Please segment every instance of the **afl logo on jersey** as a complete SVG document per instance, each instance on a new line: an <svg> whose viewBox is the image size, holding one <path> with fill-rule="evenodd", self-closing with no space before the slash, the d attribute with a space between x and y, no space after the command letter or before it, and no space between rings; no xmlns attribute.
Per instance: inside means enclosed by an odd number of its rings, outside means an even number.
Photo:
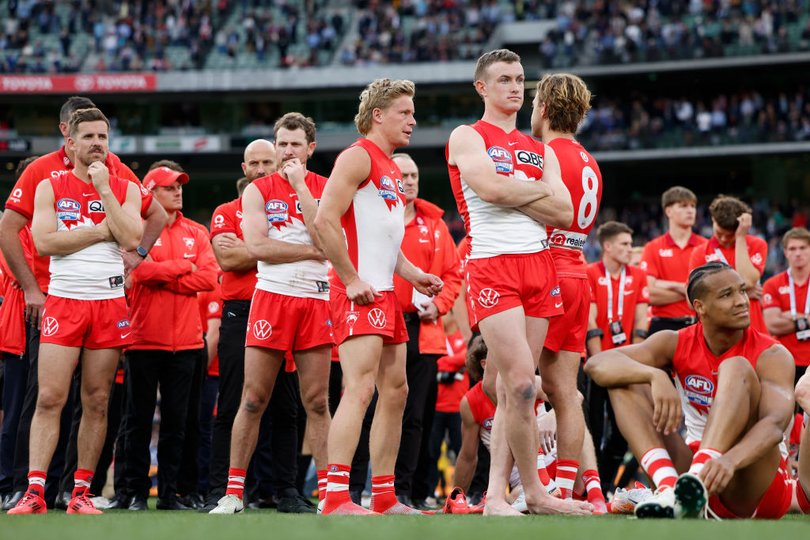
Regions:
<svg viewBox="0 0 810 540"><path fill-rule="evenodd" d="M698 375L689 375L685 380L686 386L692 391L701 395L711 395L714 389L714 385L712 381L705 377Z"/></svg>
<svg viewBox="0 0 810 540"><path fill-rule="evenodd" d="M518 162L536 167L542 169L543 167L543 157L536 153L522 150L516 151L516 155Z"/></svg>
<svg viewBox="0 0 810 540"><path fill-rule="evenodd" d="M265 208L268 222L277 223L286 221L288 217L288 205L283 201L275 199L267 202Z"/></svg>
<svg viewBox="0 0 810 540"><path fill-rule="evenodd" d="M80 219L80 213L81 207L80 203L75 200L67 198L64 198L57 201L56 205L57 215L57 219L64 221L68 220L72 221L76 221Z"/></svg>
<svg viewBox="0 0 810 540"><path fill-rule="evenodd" d="M496 172L503 173L512 173L514 168L512 157L511 153L503 147L497 146L491 147L486 151L496 166Z"/></svg>
<svg viewBox="0 0 810 540"><path fill-rule="evenodd" d="M493 423L494 417L490 417L490 418L485 419L482 426L485 430L490 431L491 431Z"/></svg>
<svg viewBox="0 0 810 540"><path fill-rule="evenodd" d="M384 199L392 201L397 200L398 197L397 192L397 187L393 180L389 177L384 175L380 178L380 182L379 195Z"/></svg>

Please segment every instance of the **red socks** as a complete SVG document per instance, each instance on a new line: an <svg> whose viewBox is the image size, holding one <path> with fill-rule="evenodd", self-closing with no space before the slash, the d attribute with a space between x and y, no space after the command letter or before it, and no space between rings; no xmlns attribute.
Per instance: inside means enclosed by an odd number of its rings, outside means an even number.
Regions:
<svg viewBox="0 0 810 540"><path fill-rule="evenodd" d="M339 464L329 464L327 471L327 481L325 499L323 513L327 514L336 508L346 503L351 501L349 493L349 486L351 466Z"/></svg>
<svg viewBox="0 0 810 540"><path fill-rule="evenodd" d="M246 473L246 469L233 468L229 468L226 495L235 495L241 499L244 499L244 489Z"/></svg>
<svg viewBox="0 0 810 540"><path fill-rule="evenodd" d="M29 486L28 487L28 492L36 495L41 498L44 497L46 477L47 477L46 472L43 471L31 470L28 475Z"/></svg>
<svg viewBox="0 0 810 540"><path fill-rule="evenodd" d="M640 461L642 467L648 475L652 478L653 482L658 489L667 488L673 488L678 476L668 452L663 448L652 448L643 455Z"/></svg>
<svg viewBox="0 0 810 540"><path fill-rule="evenodd" d="M382 513L398 503L396 496L394 483L395 479L395 475L381 475L372 477L372 491L371 510L374 512Z"/></svg>
<svg viewBox="0 0 810 540"><path fill-rule="evenodd" d="M74 488L72 491L72 498L86 494L89 490L94 475L94 471L83 469L77 469L74 475Z"/></svg>
<svg viewBox="0 0 810 540"><path fill-rule="evenodd" d="M319 501L323 501L326 495L327 483L327 470L318 470L316 471L318 482L318 495Z"/></svg>
<svg viewBox="0 0 810 540"><path fill-rule="evenodd" d="M688 472L695 475L699 474L708 460L717 458L723 455L721 451L709 448L698 450L693 457L693 459Z"/></svg>
<svg viewBox="0 0 810 540"><path fill-rule="evenodd" d="M577 473L579 465L579 462L575 460L557 460L557 469L556 482L557 486L560 490L562 499L570 499L572 496Z"/></svg>

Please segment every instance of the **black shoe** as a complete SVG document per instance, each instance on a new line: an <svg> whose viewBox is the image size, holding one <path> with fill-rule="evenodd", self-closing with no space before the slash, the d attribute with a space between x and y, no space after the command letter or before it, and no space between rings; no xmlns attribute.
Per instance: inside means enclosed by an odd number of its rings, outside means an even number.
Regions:
<svg viewBox="0 0 810 540"><path fill-rule="evenodd" d="M205 502L200 494L196 493L192 493L180 497L179 496L177 500L182 504L193 510L199 510L205 506Z"/></svg>
<svg viewBox="0 0 810 540"><path fill-rule="evenodd" d="M414 507L414 504L410 496L406 495L396 495L397 500L401 503L405 505L410 507Z"/></svg>
<svg viewBox="0 0 810 540"><path fill-rule="evenodd" d="M134 496L130 502L127 508L131 511L143 511L148 510L148 506L146 497L140 496Z"/></svg>
<svg viewBox="0 0 810 540"><path fill-rule="evenodd" d="M128 509L130 503L130 499L127 495L121 494L117 494L112 498L111 498L109 503L105 510L123 510Z"/></svg>
<svg viewBox="0 0 810 540"><path fill-rule="evenodd" d="M11 494L3 501L2 510L6 511L16 506L16 505L22 498L25 494L25 491L16 491Z"/></svg>
<svg viewBox="0 0 810 540"><path fill-rule="evenodd" d="M350 490L350 497L353 503L360 505L361 505L362 501L362 491L358 491Z"/></svg>
<svg viewBox="0 0 810 540"><path fill-rule="evenodd" d="M72 498L71 492L62 492L57 495L54 504L54 509L67 510L68 505Z"/></svg>
<svg viewBox="0 0 810 540"><path fill-rule="evenodd" d="M413 500L411 506L416 509L421 511L430 510L435 510L438 506L432 506L428 504L425 500Z"/></svg>
<svg viewBox="0 0 810 540"><path fill-rule="evenodd" d="M168 500L158 499L156 507L159 510L188 511L194 509L182 504L177 498L173 498Z"/></svg>
<svg viewBox="0 0 810 540"><path fill-rule="evenodd" d="M279 499L277 508L278 512L285 513L316 513L317 509L311 502L300 495L296 495L292 496L286 496Z"/></svg>
<svg viewBox="0 0 810 540"><path fill-rule="evenodd" d="M254 499L250 500L246 505L247 508L256 510L257 509L273 509L278 507L278 502L275 497L270 497Z"/></svg>

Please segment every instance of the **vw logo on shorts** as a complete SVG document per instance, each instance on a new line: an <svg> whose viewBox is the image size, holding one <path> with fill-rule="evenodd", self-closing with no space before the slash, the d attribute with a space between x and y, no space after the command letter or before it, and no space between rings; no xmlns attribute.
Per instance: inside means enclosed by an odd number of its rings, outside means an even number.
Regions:
<svg viewBox="0 0 810 540"><path fill-rule="evenodd" d="M42 322L41 328L42 330L42 335L48 337L52 336L57 333L59 327L59 323L55 318L51 317L46 317Z"/></svg>
<svg viewBox="0 0 810 540"><path fill-rule="evenodd" d="M375 308L370 310L368 314L368 320L371 325L377 329L381 329L385 328L387 320L385 314L383 310L379 308Z"/></svg>
<svg viewBox="0 0 810 540"><path fill-rule="evenodd" d="M253 332L255 337L260 340L265 340L269 338L272 334L272 326L268 321L264 320L259 320L254 323L253 328Z"/></svg>
<svg viewBox="0 0 810 540"><path fill-rule="evenodd" d="M500 296L498 292L491 288L485 288L480 291L478 297L478 302L485 308L490 308L494 307L498 303Z"/></svg>

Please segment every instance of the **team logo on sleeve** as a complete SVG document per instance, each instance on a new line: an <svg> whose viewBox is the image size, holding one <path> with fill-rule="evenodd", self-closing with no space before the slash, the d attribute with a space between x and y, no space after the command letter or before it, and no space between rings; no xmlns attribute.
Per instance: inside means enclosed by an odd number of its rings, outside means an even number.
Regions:
<svg viewBox="0 0 810 540"><path fill-rule="evenodd" d="M762 255L759 253L755 253L751 258L752 263L756 265L760 265L762 262Z"/></svg>
<svg viewBox="0 0 810 540"><path fill-rule="evenodd" d="M23 190L20 188L16 188L12 193L9 198L9 202L15 203L19 204L23 195Z"/></svg>
<svg viewBox="0 0 810 540"><path fill-rule="evenodd" d="M80 215L81 207L80 203L73 199L64 198L57 201L56 208L57 219L64 221L76 221L80 220Z"/></svg>
<svg viewBox="0 0 810 540"><path fill-rule="evenodd" d="M214 218L213 222L214 224L214 228L223 228L224 226L224 216L220 214L217 214Z"/></svg>
<svg viewBox="0 0 810 540"><path fill-rule="evenodd" d="M281 200L275 199L267 202L265 208L267 219L270 224L280 229L283 224L288 220L289 212L288 204Z"/></svg>
<svg viewBox="0 0 810 540"><path fill-rule="evenodd" d="M487 149L487 153L495 164L497 173L513 173L514 167L511 152L500 146L493 146Z"/></svg>

